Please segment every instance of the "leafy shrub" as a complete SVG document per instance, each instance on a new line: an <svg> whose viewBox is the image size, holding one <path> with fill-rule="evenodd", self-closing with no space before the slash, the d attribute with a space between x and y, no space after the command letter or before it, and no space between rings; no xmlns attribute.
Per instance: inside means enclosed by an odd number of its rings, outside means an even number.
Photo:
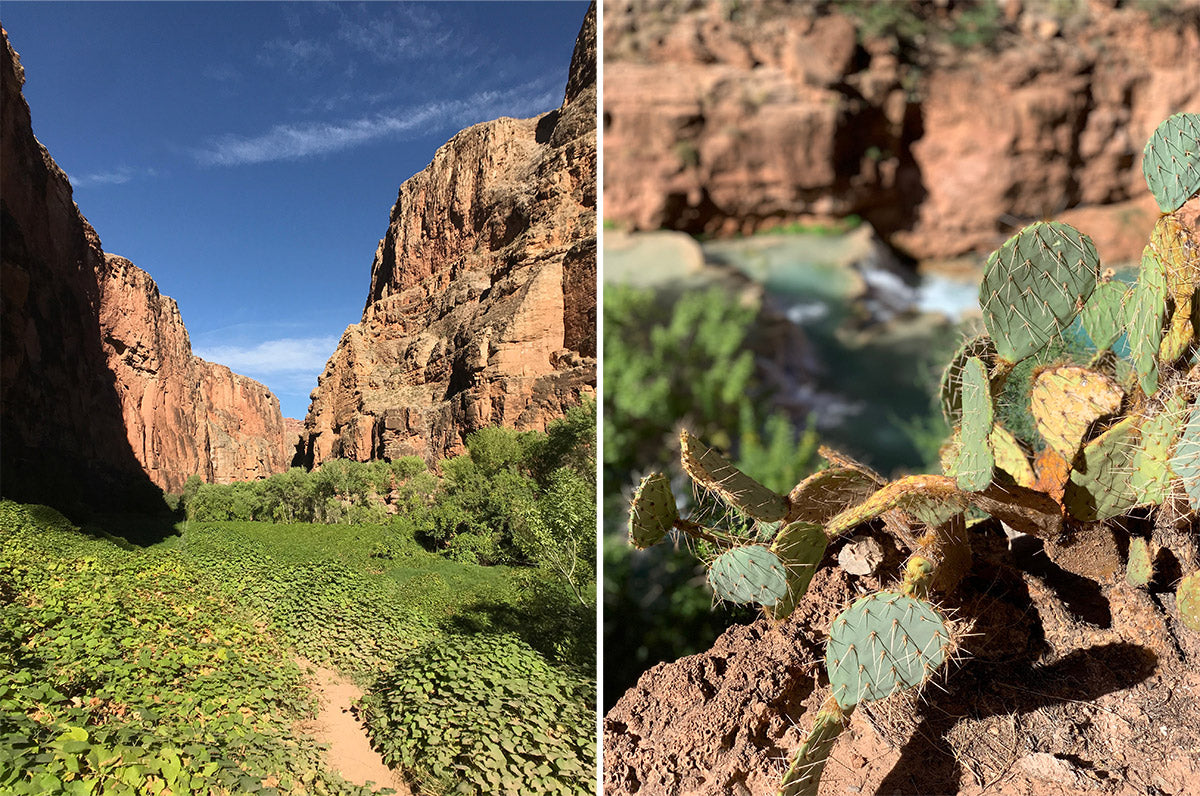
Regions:
<svg viewBox="0 0 1200 796"><path fill-rule="evenodd" d="M423 772L456 794L590 794L594 792L595 760L594 707L586 697L591 684L563 676L520 640L510 636L457 637L438 640L410 656L392 672L378 680L361 702L361 711L383 756L390 765Z"/></svg>

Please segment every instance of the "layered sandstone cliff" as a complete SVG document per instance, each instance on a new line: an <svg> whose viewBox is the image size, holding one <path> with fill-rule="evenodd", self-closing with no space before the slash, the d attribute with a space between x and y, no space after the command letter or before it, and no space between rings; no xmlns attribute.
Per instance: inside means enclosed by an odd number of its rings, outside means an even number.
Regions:
<svg viewBox="0 0 1200 796"><path fill-rule="evenodd" d="M348 327L314 390L297 459L310 467L330 458L370 459L417 455L432 461L461 451L466 434L490 424L538 430L595 391L596 321L596 97L595 8L590 9L578 37L562 106L538 118L520 120L504 118L467 128L437 150L429 167L403 183L372 265L370 290L361 322Z"/></svg>
<svg viewBox="0 0 1200 796"><path fill-rule="evenodd" d="M21 93L25 74L5 32L3 72L3 246L3 324L0 351L3 490L6 496L49 499L62 490L82 490L74 496L92 504L119 501L130 491L146 490L151 485L178 492L187 477L197 472L208 481L224 482L264 476L286 469L291 457L277 400L264 385L194 357L176 302L161 294L151 277L124 258L104 253L98 236L74 204L69 180L33 135L28 106Z"/></svg>
<svg viewBox="0 0 1200 796"><path fill-rule="evenodd" d="M917 258L936 258L992 248L1020 224L1076 208L1092 214L1087 229L1105 230L1097 242L1108 257L1136 259L1157 214L1140 175L1141 148L1159 122L1175 111L1200 109L1200 83L1193 74L1200 59L1200 3L1184 0L1155 19L1148 8L1097 2L1071 4L1071 17L1055 20L1046 5L1006 1L990 38L976 34L982 22L949 15L946 4L905 3L927 17L922 25L956 31L957 37L916 34L921 41L907 50L893 32L870 30L868 4L855 16L816 1L728 4L716 0L608 3L605 18L605 218L631 229L667 228L718 234L751 231L806 217L862 215L894 245ZM1094 208L1117 208L1097 219ZM890 9L897 19L905 15L899 3Z"/></svg>

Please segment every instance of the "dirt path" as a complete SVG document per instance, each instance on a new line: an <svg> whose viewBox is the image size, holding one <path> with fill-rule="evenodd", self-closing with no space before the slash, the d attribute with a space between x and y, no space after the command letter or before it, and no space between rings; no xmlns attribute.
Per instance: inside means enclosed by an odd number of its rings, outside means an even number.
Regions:
<svg viewBox="0 0 1200 796"><path fill-rule="evenodd" d="M372 783L372 790L377 791L384 787L393 788L401 796L411 796L411 791L396 772L389 769L378 754L371 747L365 727L355 718L350 709L352 703L363 695L361 690L352 682L335 671L314 664L302 658L296 658L296 662L306 675L306 680L318 696L320 707L316 720L305 728L321 742L330 746L326 756L330 767L348 781L361 785Z"/></svg>

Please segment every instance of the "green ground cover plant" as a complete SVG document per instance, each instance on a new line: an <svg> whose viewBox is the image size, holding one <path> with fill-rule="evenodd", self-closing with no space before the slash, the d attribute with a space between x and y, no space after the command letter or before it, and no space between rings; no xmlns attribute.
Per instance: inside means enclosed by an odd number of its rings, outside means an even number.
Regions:
<svg viewBox="0 0 1200 796"><path fill-rule="evenodd" d="M440 477L413 461L365 464L342 462L310 474L297 471L251 485L201 486L193 482L180 500L184 515L164 533L165 516L94 515L82 530L52 508L0 503L0 792L93 794L367 793L326 770L318 746L293 728L315 708L293 657L333 667L365 688L364 704L394 706L372 714L371 741L424 793L495 793L492 776L513 776L466 751L440 768L444 736L411 736L408 717L395 712L397 684L459 673L486 688L447 684L440 699L439 728L467 739L491 710L501 710L507 740L524 750L518 767L524 792L579 792L594 781L594 597L594 506L594 410L585 407L538 435L489 430L472 438L467 455L445 463ZM454 546L460 536L486 538L507 563L483 565ZM353 510L364 509L380 523L349 523ZM279 517L321 517L325 522L278 522Z"/></svg>

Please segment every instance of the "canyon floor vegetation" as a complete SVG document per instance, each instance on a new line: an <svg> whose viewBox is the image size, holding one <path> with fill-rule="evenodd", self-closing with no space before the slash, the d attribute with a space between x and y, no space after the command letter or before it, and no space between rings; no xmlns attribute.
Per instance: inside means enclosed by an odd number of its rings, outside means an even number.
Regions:
<svg viewBox="0 0 1200 796"><path fill-rule="evenodd" d="M584 406L541 433L488 429L470 436L467 454L440 463L437 475L412 458L390 463L331 462L310 473L297 470L257 482L215 486L192 482L178 501L171 534L154 533L165 523L147 517L96 516L80 524L45 506L0 502L0 790L7 793L131 794L240 793L368 793L335 773L304 726L317 707L297 659L335 670L365 691L356 711L380 756L420 793L591 793L595 775L594 406Z"/></svg>

